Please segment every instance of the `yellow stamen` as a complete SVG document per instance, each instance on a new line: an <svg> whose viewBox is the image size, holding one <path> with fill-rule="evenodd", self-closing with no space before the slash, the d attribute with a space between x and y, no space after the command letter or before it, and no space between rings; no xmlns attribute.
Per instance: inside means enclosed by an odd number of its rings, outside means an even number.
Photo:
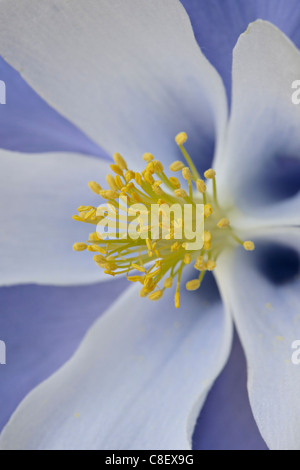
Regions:
<svg viewBox="0 0 300 470"><path fill-rule="evenodd" d="M178 146L180 146L184 144L187 140L187 138L188 138L186 133L184 132L182 132L176 135L175 140Z"/></svg>
<svg viewBox="0 0 300 470"><path fill-rule="evenodd" d="M186 283L186 289L190 291L194 291L198 289L200 286L200 281L199 279L196 279L192 280Z"/></svg>
<svg viewBox="0 0 300 470"><path fill-rule="evenodd" d="M228 228L230 226L230 222L227 218L223 218L218 222L217 226L220 228Z"/></svg>
<svg viewBox="0 0 300 470"><path fill-rule="evenodd" d="M180 198L184 198L188 197L188 196L185 190L183 189L178 189L174 190L174 192L175 196Z"/></svg>
<svg viewBox="0 0 300 470"><path fill-rule="evenodd" d="M101 186L97 183L93 181L90 181L88 184L90 189L94 192L94 193L99 195L101 190L102 190Z"/></svg>
<svg viewBox="0 0 300 470"><path fill-rule="evenodd" d="M118 187L113 176L110 174L109 173L106 177L107 184L109 185L110 189L114 191L118 191L119 188Z"/></svg>
<svg viewBox="0 0 300 470"><path fill-rule="evenodd" d="M172 163L169 168L171 172L177 172L181 170L185 167L184 163L180 161L176 161Z"/></svg>
<svg viewBox="0 0 300 470"><path fill-rule="evenodd" d="M207 189L206 185L204 181L200 179L197 179L196 183L198 191L203 194L204 193L205 193Z"/></svg>
<svg viewBox="0 0 300 470"><path fill-rule="evenodd" d="M169 177L169 180L173 187L177 189L178 189L182 186L181 185L179 181L176 177L171 177L173 176Z"/></svg>
<svg viewBox="0 0 300 470"><path fill-rule="evenodd" d="M188 181L190 181L192 178L192 174L189 168L190 167L184 167L182 170L182 174L184 179Z"/></svg>
<svg viewBox="0 0 300 470"><path fill-rule="evenodd" d="M173 279L174 278L170 277L166 279L165 279L164 283L164 287L167 288L171 288L173 284Z"/></svg>
<svg viewBox="0 0 300 470"><path fill-rule="evenodd" d="M243 245L246 251L254 251L255 249L255 244L251 241L247 241L243 243Z"/></svg>
<svg viewBox="0 0 300 470"><path fill-rule="evenodd" d="M115 153L113 156L115 163L121 170L127 170L127 164L125 160L119 153Z"/></svg>
<svg viewBox="0 0 300 470"><path fill-rule="evenodd" d="M207 179L211 179L215 178L216 174L216 172L212 169L207 170L204 174L205 178Z"/></svg>
<svg viewBox="0 0 300 470"><path fill-rule="evenodd" d="M148 296L149 300L156 301L160 299L163 295L163 291L162 290L158 290L156 291L155 291Z"/></svg>
<svg viewBox="0 0 300 470"><path fill-rule="evenodd" d="M213 212L213 208L212 208L211 204L206 204L204 208L204 217L207 218L211 216Z"/></svg>
<svg viewBox="0 0 300 470"><path fill-rule="evenodd" d="M84 243L75 243L73 246L74 251L78 251L78 252L86 250L88 246Z"/></svg>
<svg viewBox="0 0 300 470"><path fill-rule="evenodd" d="M188 252L186 255L185 253L184 260L184 264L189 265L191 262L191 256Z"/></svg>
<svg viewBox="0 0 300 470"><path fill-rule="evenodd" d="M144 161L148 162L147 163L151 162L154 158L154 156L153 155L149 153L145 153L143 156Z"/></svg>

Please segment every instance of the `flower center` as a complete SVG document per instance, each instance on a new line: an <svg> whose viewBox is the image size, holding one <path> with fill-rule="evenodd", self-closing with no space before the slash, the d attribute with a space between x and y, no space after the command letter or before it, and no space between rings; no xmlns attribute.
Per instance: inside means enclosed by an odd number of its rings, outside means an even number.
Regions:
<svg viewBox="0 0 300 470"><path fill-rule="evenodd" d="M239 243L246 251L253 251L255 247L252 241L241 241L218 203L216 173L213 169L206 170L202 179L184 145L188 136L183 132L176 136L176 142L180 149L186 162L176 161L168 167L172 176L167 175L161 162L148 153L143 156L146 166L141 174L128 169L127 163L119 153L114 155L114 164L110 165L113 174L108 174L106 178L109 189L104 189L96 182L89 182L90 189L105 200L106 204L98 207L88 206L79 206L77 215L72 218L76 220L93 225L97 228L91 233L87 242L74 244L74 251L88 250L94 254L94 261L107 274L113 276L125 274L128 281L141 284L140 295L154 301L159 300L163 295L165 290L175 287L175 306L179 309L182 272L185 267L192 264L197 274L195 278L186 283L186 289L192 291L200 287L206 273L216 268L218 257L225 247ZM187 205L191 208L191 222L197 229L188 231L198 239L201 231L201 244L195 249L186 231L187 223L185 216ZM157 210L157 223L153 224L153 207ZM202 210L202 226L198 219L200 206ZM107 232L102 231L104 227L108 228ZM149 217L152 221L150 231ZM208 191L208 183L212 189ZM156 236L152 236L155 228Z"/></svg>

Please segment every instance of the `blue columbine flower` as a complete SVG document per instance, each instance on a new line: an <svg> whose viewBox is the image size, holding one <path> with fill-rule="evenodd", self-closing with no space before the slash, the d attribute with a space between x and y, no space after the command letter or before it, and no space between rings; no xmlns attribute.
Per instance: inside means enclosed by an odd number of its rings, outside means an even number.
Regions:
<svg viewBox="0 0 300 470"><path fill-rule="evenodd" d="M200 293L181 293L185 300L183 310L175 310L171 294L166 293L158 304L140 298L135 285L122 294L93 327L72 359L53 376L31 392L21 404L4 430L0 440L1 448L189 449L196 418L214 381L226 363L231 347L234 320L246 353L249 370L249 394L253 412L261 433L270 448L299 449L300 411L298 404L300 381L299 369L292 364L290 347L299 332L299 190L300 109L291 102L291 84L299 75L300 53L281 31L267 21L255 21L240 37L233 52L232 101L229 119L226 90L218 73L201 52L195 40L188 16L180 3L173 0L129 0L125 2L92 1L24 0L21 6L10 0L1 2L0 52L50 104L79 127L103 149L103 159L94 159L72 154L24 155L2 152L2 213L6 215L0 254L5 267L1 281L6 284L30 282L65 284L97 281L103 277L86 256L75 257L69 248L70 240L86 238L86 229L66 222L70 212L85 199L92 205L91 196L82 189L87 182L96 178L102 183L110 155L119 150L134 170L140 170L140 156L146 152L157 155L166 167L177 157L173 137L182 129L188 131L190 150L200 172L212 165L218 176L219 204L230 212L230 222L243 234L256 240L257 250L253 253L224 249L219 257L215 274L223 302L217 294L213 278L207 278ZM218 63L228 86L228 68ZM93 302L103 302L105 286ZM195 28L201 48L201 31ZM278 262L289 269L277 270ZM188 11L194 3L185 2ZM216 30L215 40L222 38Z"/></svg>

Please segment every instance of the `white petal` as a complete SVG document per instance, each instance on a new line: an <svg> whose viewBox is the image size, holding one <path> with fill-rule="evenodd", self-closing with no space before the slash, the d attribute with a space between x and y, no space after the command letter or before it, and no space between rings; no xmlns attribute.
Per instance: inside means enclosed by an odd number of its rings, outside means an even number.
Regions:
<svg viewBox="0 0 300 470"><path fill-rule="evenodd" d="M132 286L94 326L73 358L57 373L32 392L22 403L1 435L0 447L7 449L151 449L190 449L193 428L200 408L210 387L227 360L232 341L232 325L230 317L224 313L220 300L211 298L208 291L203 291L201 296L197 293L189 293L182 296L183 309L177 310L173 306L173 294L168 291L160 302L154 303L139 297L137 286Z"/></svg>
<svg viewBox="0 0 300 470"><path fill-rule="evenodd" d="M248 388L252 410L262 436L270 449L279 450L300 450L300 407L299 403L300 383L300 366L292 363L292 342L300 339L299 298L300 279L299 275L285 284L278 285L272 282L258 267L256 256L239 250L234 257L220 257L218 277L222 280L223 287L231 298L231 303L235 321L246 355L248 366ZM300 254L300 231L295 229L288 232L283 230L267 235L261 236L262 240L275 242L290 246Z"/></svg>
<svg viewBox="0 0 300 470"><path fill-rule="evenodd" d="M290 200L275 201L274 194L277 189L281 190L283 185L289 185L289 180L285 181L283 175L285 166L295 162L300 172L300 106L292 103L292 83L299 77L300 63L300 53L287 37L279 29L267 22L259 20L250 25L247 31L241 35L234 51L233 64L233 94L232 111L229 127L228 139L224 158L218 160L219 165L217 169L222 179L222 187L219 192L225 197L225 193L244 209L255 213L261 224L300 223L299 213L300 205L299 195ZM272 173L278 171L278 179L272 180ZM293 173L291 169L290 178L292 184Z"/></svg>
<svg viewBox="0 0 300 470"><path fill-rule="evenodd" d="M58 0L23 0L21 4L16 0L0 1L0 52L10 64L17 68L32 87L52 105L110 153L121 152L130 160L139 159L144 152L151 152L166 161L175 157L177 150L174 140L175 135L183 130L194 135L193 146L200 156L214 140L215 134L223 129L226 119L226 99L223 84L217 73L203 56L195 40L189 18L179 1L161 0L116 0L112 2L105 0L74 0L70 2Z"/></svg>
<svg viewBox="0 0 300 470"><path fill-rule="evenodd" d="M101 199L91 192L87 183L91 180L101 180L107 168L107 163L97 159L79 155L59 153L51 154L22 154L6 151L0 151L0 211L1 215L0 246L1 269L0 274L0 284L36 283L61 285L93 282L106 278L92 260L91 253L75 253L72 248L74 242L86 240L95 227L75 221L71 218L76 212L77 207L83 204L92 205L101 204Z"/></svg>

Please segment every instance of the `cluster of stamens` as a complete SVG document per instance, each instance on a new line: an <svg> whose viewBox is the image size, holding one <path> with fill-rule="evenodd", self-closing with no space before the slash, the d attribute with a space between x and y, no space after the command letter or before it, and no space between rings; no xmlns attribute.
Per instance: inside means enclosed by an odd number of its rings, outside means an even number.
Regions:
<svg viewBox="0 0 300 470"><path fill-rule="evenodd" d="M170 165L169 169L174 175L168 177L161 162L147 152L143 157L147 167L140 173L130 170L121 154L114 154L114 164L109 165L113 173L106 176L108 189L104 189L96 182L89 182L90 189L105 200L106 204L98 207L88 206L79 206L78 215L72 216L75 220L90 224L96 228L106 216L114 218L118 224L118 234L112 239L107 239L98 230L94 230L86 243L75 243L74 250L79 251L87 250L94 253L94 261L107 274L113 276L125 274L128 281L141 284L140 295L154 301L160 299L166 290L175 286L175 306L179 309L182 272L186 265L192 265L198 274L196 278L186 283L186 289L192 291L200 287L206 273L215 270L217 263L217 259L224 247L236 243L242 245L246 251L253 251L255 247L253 242L249 241L244 242L236 235L227 218L220 207L217 196L216 174L213 169L206 170L202 179L184 145L188 136L182 132L176 136L176 141L187 163L176 161ZM164 236L155 240L151 238L150 226L145 224L144 217L139 217L137 231L141 236L135 239L128 237L127 225L137 218L130 214L130 207L135 204L143 204L146 211L145 216L150 216L151 208L154 204L164 207L178 204L182 207L187 204L194 206L204 204L204 243L200 250L190 250L188 240L184 237L177 239L176 234L183 229L184 221L180 218L172 218L168 232ZM161 232L164 227L161 219L159 225ZM212 190L208 191L208 182L211 183ZM119 204L124 200L124 206ZM182 177L180 182L179 173Z"/></svg>

